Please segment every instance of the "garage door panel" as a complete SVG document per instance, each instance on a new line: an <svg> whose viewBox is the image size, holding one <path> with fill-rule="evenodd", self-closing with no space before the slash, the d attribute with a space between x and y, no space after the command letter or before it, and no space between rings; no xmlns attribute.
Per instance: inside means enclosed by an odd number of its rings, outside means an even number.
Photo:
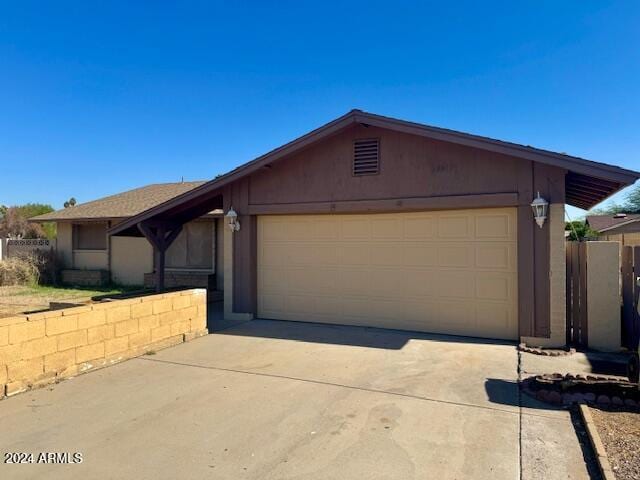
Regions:
<svg viewBox="0 0 640 480"><path fill-rule="evenodd" d="M474 249L472 243L460 243L456 244L449 244L439 245L437 248L438 266L443 267L447 267L468 268L472 266L474 262Z"/></svg>
<svg viewBox="0 0 640 480"><path fill-rule="evenodd" d="M342 233L341 240L369 240L371 233L371 223L369 219L357 216L348 216L349 218L345 218L341 223L342 227L341 232Z"/></svg>
<svg viewBox="0 0 640 480"><path fill-rule="evenodd" d="M480 239L507 240L515 240L515 229L513 223L514 217L505 212L501 214L479 214L475 216L475 222L476 238Z"/></svg>
<svg viewBox="0 0 640 480"><path fill-rule="evenodd" d="M474 298L474 288L475 279L473 275L465 271L455 271L439 269L435 275L430 280L436 284L436 296L443 298L455 298L459 299Z"/></svg>
<svg viewBox="0 0 640 480"><path fill-rule="evenodd" d="M267 318L361 325L509 339L517 338L517 281L516 208L390 214L283 216L263 216L258 218L258 316Z"/></svg>
<svg viewBox="0 0 640 480"><path fill-rule="evenodd" d="M400 218L386 217L384 218L375 218L371 220L371 239L378 240L398 240L402 238L402 221Z"/></svg>
<svg viewBox="0 0 640 480"><path fill-rule="evenodd" d="M399 251L397 245L397 243L382 242L369 245L370 257L370 265L375 266L398 266L398 257Z"/></svg>
<svg viewBox="0 0 640 480"><path fill-rule="evenodd" d="M288 247L286 244L276 243L268 243L259 247L262 251L260 256L264 259L263 266L282 266L288 264Z"/></svg>
<svg viewBox="0 0 640 480"><path fill-rule="evenodd" d="M469 215L461 214L455 214L447 215L445 214L438 218L438 238L443 239L464 239L462 238L470 239L473 235L471 219Z"/></svg>
<svg viewBox="0 0 640 480"><path fill-rule="evenodd" d="M431 239L436 236L436 226L437 224L434 216L423 214L414 214L413 216L405 218L403 224L404 239L422 240Z"/></svg>
<svg viewBox="0 0 640 480"><path fill-rule="evenodd" d="M259 308L262 312L277 313L281 313L285 311L284 303L285 301L285 296L275 294L263 293L259 299Z"/></svg>
<svg viewBox="0 0 640 480"><path fill-rule="evenodd" d="M438 263L438 251L432 243L425 243L421 245L417 245L412 243L413 244L398 247L402 249L402 265L409 267L435 267Z"/></svg>
<svg viewBox="0 0 640 480"><path fill-rule="evenodd" d="M346 295L362 295L367 296L371 286L369 270L366 269L343 266L336 278L336 283L339 289Z"/></svg>
<svg viewBox="0 0 640 480"><path fill-rule="evenodd" d="M285 311L291 315L295 316L313 314L315 313L315 308L316 298L312 295L306 295L290 294L285 297L284 307Z"/></svg>
<svg viewBox="0 0 640 480"><path fill-rule="evenodd" d="M263 267L258 270L258 282L261 287L261 293L267 294L278 293L286 293L287 289L286 287L287 271L285 268Z"/></svg>
<svg viewBox="0 0 640 480"><path fill-rule="evenodd" d="M338 245L336 249L338 252L339 262L343 265L369 265L371 260L371 254L369 246L367 243L355 242L357 243L351 243Z"/></svg>
<svg viewBox="0 0 640 480"><path fill-rule="evenodd" d="M516 254L516 250L512 244L501 242L483 242L475 245L475 266L482 269L510 271L515 272L517 259Z"/></svg>
<svg viewBox="0 0 640 480"><path fill-rule="evenodd" d="M476 321L475 318L475 303L470 301L438 301L436 304L436 310L438 315L436 320L444 326L455 326L475 328Z"/></svg>
<svg viewBox="0 0 640 480"><path fill-rule="evenodd" d="M374 296L383 297L395 297L395 291L402 287L405 283L405 274L404 270L398 268L382 267L370 269L367 274L369 276L370 288L370 294Z"/></svg>
<svg viewBox="0 0 640 480"><path fill-rule="evenodd" d="M492 273L476 273L476 298L484 300L498 300L508 302L511 297L511 291L510 284L514 281L511 275Z"/></svg>
<svg viewBox="0 0 640 480"><path fill-rule="evenodd" d="M322 218L318 218L312 222L314 238L319 241L336 240L340 237L340 222L331 216L325 216Z"/></svg>
<svg viewBox="0 0 640 480"><path fill-rule="evenodd" d="M403 269L404 277L404 298L412 298L437 297L439 291L437 282L433 281L435 269Z"/></svg>

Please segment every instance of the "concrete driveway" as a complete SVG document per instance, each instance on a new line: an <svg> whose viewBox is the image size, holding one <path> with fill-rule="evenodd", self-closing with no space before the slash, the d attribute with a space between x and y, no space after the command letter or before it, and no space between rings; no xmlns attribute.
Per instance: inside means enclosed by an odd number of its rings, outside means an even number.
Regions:
<svg viewBox="0 0 640 480"><path fill-rule="evenodd" d="M521 409L516 380L518 356L513 344L371 329L255 320L185 344L78 377L46 389L37 390L0 402L1 452L82 452L84 462L76 465L0 465L0 478L108 478L165 479L456 479L473 478L513 479L527 476L527 457L522 455L522 439L532 435L533 449L537 474L553 472L540 465L549 432L522 432ZM560 428L571 444L572 429L566 418L534 407L525 410L535 428L537 416ZM559 469L562 478L582 478L585 468ZM581 458L580 447L574 437L573 444L561 447Z"/></svg>

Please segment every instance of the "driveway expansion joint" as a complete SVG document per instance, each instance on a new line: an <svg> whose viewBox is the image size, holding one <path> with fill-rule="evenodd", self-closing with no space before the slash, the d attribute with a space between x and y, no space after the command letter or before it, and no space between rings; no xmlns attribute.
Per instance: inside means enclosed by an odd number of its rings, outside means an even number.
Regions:
<svg viewBox="0 0 640 480"><path fill-rule="evenodd" d="M455 406L473 408L498 412L513 415L519 415L519 410L509 410L474 404L450 401L396 392L336 383L275 374L266 373L212 366L208 366L151 358L146 358L138 357L137 360L187 367L198 368L240 374L251 375L285 380L289 380L333 387L355 390L364 392L395 396L418 400Z"/></svg>

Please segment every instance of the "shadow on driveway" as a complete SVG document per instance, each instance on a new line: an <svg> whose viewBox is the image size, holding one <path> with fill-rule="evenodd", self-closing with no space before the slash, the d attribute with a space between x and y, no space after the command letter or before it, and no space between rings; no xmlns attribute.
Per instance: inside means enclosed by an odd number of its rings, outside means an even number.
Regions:
<svg viewBox="0 0 640 480"><path fill-rule="evenodd" d="M515 342L478 338L436 334L358 326L349 326L317 323L265 320L258 319L217 331L216 334L239 336L280 339L316 343L357 346L386 349L402 349L411 339L417 339L451 343L481 344L494 345L515 345Z"/></svg>

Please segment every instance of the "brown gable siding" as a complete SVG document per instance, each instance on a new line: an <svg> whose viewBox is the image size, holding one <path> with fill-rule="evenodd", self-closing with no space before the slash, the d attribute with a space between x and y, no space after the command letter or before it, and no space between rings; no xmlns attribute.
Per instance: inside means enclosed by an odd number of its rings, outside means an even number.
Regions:
<svg viewBox="0 0 640 480"><path fill-rule="evenodd" d="M550 331L549 238L548 224L540 230L533 221L530 203L538 191L552 203L564 203L564 169L463 146L370 127L358 126L228 185L224 190L224 209L235 207L243 228L234 235L234 308L236 312L255 312L257 289L256 256L256 214L366 212L395 210L404 211L411 199L420 199L424 202L442 200L447 202L445 208L467 208L492 206L487 199L497 199L504 206L518 206L518 270L519 320L521 336L548 336ZM354 177L351 171L352 141L363 136L380 138L380 173L374 176Z"/></svg>
<svg viewBox="0 0 640 480"><path fill-rule="evenodd" d="M517 172L523 160L477 149L373 127L356 126L321 143L273 164L250 176L250 205L256 205L369 200L389 198L405 198L517 192ZM353 139L373 137L380 139L380 174L369 176L352 176Z"/></svg>

